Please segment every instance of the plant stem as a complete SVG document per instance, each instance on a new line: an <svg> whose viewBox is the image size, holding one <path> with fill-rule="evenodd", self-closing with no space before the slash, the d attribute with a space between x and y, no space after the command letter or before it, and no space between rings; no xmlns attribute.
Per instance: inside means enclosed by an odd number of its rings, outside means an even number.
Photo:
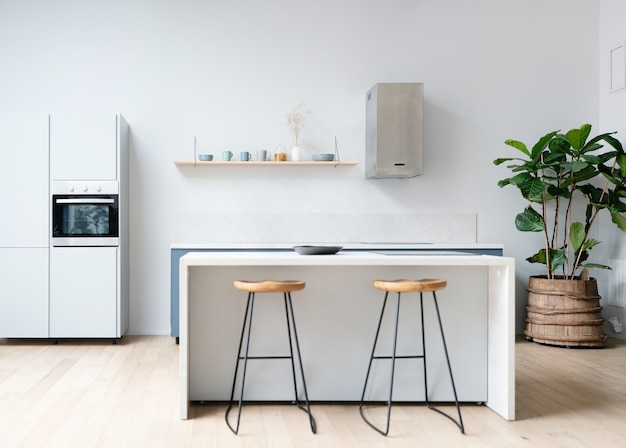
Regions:
<svg viewBox="0 0 626 448"><path fill-rule="evenodd" d="M547 279L552 279L552 271L550 267L550 240L548 231L547 226L547 204L546 193L545 190L542 194L542 207L543 225L545 242L546 256ZM542 152L540 158L542 166L544 161ZM541 178L545 177L545 173L542 167L542 173ZM554 236L554 229L553 231L553 238Z"/></svg>
<svg viewBox="0 0 626 448"><path fill-rule="evenodd" d="M573 201L575 188L575 182L570 187L570 196L566 210L566 224L564 230L563 247L568 248L568 249L565 253L566 260L563 266L563 274L566 280L568 279L567 268L569 265L570 256L568 242L572 220ZM573 276L574 270L571 276Z"/></svg>
<svg viewBox="0 0 626 448"><path fill-rule="evenodd" d="M544 234L546 253L546 258L547 278L552 280L553 276L550 266L550 241L547 227L546 218L547 209L545 200L542 200L542 212L544 219L543 218L544 224L543 223L544 230Z"/></svg>

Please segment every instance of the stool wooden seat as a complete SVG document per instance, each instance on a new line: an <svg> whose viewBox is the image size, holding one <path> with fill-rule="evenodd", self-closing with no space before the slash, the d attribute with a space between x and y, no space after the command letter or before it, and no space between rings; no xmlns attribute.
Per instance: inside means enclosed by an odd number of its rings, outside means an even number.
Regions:
<svg viewBox="0 0 626 448"><path fill-rule="evenodd" d="M464 435L464 427L449 357L437 299L436 292L444 289L447 285L447 281L442 279L429 279L413 280L400 279L396 280L373 280L373 286L377 289L385 291L385 295L367 371L359 407L360 415L367 424L381 434L386 436L389 432L396 359L422 359L423 363L424 389L425 404L429 408L441 414L454 422ZM425 338L423 293L432 293L450 380L458 416L458 420L431 405L428 395L426 348ZM382 359L391 360L391 371L389 389L389 397L387 403L387 420L385 430L381 430L368 420L363 411L365 397L373 361ZM398 335L398 329L401 295L404 293L419 293L420 305L421 335L421 354L397 355L396 351ZM376 348L379 340L380 330L386 308L389 292L397 293L393 346L391 356L376 356Z"/></svg>
<svg viewBox="0 0 626 448"><path fill-rule="evenodd" d="M225 419L228 426L234 433L238 433L243 402L245 381L248 361L258 359L289 359L291 363L291 369L294 391L294 404L300 409L307 413L312 432L316 434L316 423L311 413L299 344L291 296L292 292L303 290L306 285L304 281L283 281L269 280L257 281L235 280L234 287L239 290L248 292L246 308L242 328L229 404L226 410ZM255 296L258 293L281 293L284 301L286 325L289 342L289 355L281 356L272 355L256 356L250 356L249 352ZM240 361L243 361L242 377L238 402L238 410L236 426L231 426L229 419L229 413L234 403L234 398ZM298 360L299 369L305 400L305 406L298 400L298 389L294 359L294 345ZM242 356L242 350L245 340L245 348Z"/></svg>
<svg viewBox="0 0 626 448"><path fill-rule="evenodd" d="M447 281L440 279L430 279L412 280L401 279L392 281L382 280L375 280L373 283L374 287L380 290L391 292L398 292L402 293L415 292L431 292L438 291L445 288L447 285Z"/></svg>
<svg viewBox="0 0 626 448"><path fill-rule="evenodd" d="M305 288L305 282L301 281L278 281L272 280L254 281L234 280L234 286L236 289L248 292L263 293L283 293L299 291Z"/></svg>

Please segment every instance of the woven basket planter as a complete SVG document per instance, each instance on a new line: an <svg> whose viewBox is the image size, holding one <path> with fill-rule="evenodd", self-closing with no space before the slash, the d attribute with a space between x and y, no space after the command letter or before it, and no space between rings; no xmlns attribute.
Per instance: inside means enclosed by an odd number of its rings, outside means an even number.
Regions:
<svg viewBox="0 0 626 448"><path fill-rule="evenodd" d="M539 343L569 347L604 347L607 338L604 329L604 319L602 318L596 279L592 278L588 280L566 280L562 278L549 279L544 276L534 276L529 278L528 293L528 299L525 335L529 339Z"/></svg>

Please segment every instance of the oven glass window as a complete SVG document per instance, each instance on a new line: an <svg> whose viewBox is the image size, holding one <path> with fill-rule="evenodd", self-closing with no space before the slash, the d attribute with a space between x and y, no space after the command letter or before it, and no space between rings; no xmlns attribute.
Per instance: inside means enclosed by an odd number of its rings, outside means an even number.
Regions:
<svg viewBox="0 0 626 448"><path fill-rule="evenodd" d="M67 196L55 196L54 200L53 221L53 237L81 237L85 238L94 237L118 237L118 214L117 197L99 198L90 200L84 197L78 198Z"/></svg>
<svg viewBox="0 0 626 448"><path fill-rule="evenodd" d="M63 208L63 223L62 221L63 233L69 235L108 235L110 218L109 213L109 207L106 205L69 205Z"/></svg>

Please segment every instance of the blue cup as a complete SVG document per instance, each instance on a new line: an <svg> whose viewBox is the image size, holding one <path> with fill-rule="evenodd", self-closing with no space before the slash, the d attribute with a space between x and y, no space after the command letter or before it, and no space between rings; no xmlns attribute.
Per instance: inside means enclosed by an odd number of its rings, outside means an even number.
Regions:
<svg viewBox="0 0 626 448"><path fill-rule="evenodd" d="M244 151L240 153L240 161L247 161L251 160L252 156L251 156L250 152L246 151Z"/></svg>

